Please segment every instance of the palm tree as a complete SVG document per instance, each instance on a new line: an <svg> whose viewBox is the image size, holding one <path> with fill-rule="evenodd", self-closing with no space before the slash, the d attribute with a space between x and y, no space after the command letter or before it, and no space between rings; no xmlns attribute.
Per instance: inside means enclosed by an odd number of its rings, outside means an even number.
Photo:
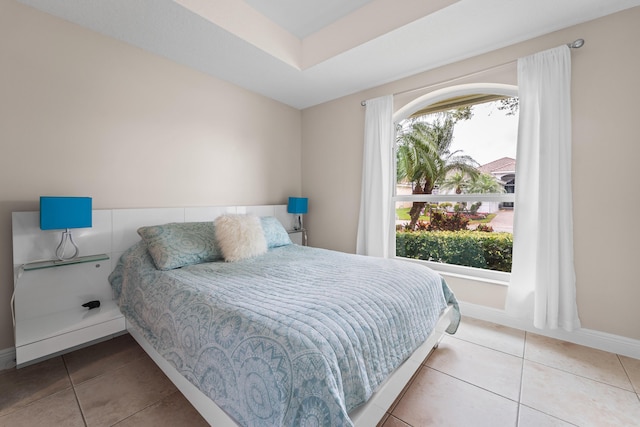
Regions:
<svg viewBox="0 0 640 427"><path fill-rule="evenodd" d="M478 194L487 193L505 193L505 188L499 183L495 177L486 173L482 173L477 175L474 179L472 179L468 187L468 193L474 193Z"/></svg>
<svg viewBox="0 0 640 427"><path fill-rule="evenodd" d="M412 186L412 194L432 194L433 188L444 181L449 172L456 171L471 178L475 177L478 173L476 168L477 162L459 150L450 151L455 123L459 120L470 118L471 114L469 107L438 114L434 121L430 123L426 122L423 117L411 119L407 125L399 129L396 140L397 166L397 182L410 182ZM414 202L409 213L411 220L408 228L413 230L427 202Z"/></svg>
<svg viewBox="0 0 640 427"><path fill-rule="evenodd" d="M502 184L492 175L485 173L481 173L474 178L470 183L467 189L469 193L479 194L490 193L505 193L506 191ZM476 204L471 205L475 207L476 212L483 202L479 202Z"/></svg>
<svg viewBox="0 0 640 427"><path fill-rule="evenodd" d="M441 189L455 189L455 194L460 194L470 185L472 181L464 174L459 172L450 176L444 180L440 186Z"/></svg>

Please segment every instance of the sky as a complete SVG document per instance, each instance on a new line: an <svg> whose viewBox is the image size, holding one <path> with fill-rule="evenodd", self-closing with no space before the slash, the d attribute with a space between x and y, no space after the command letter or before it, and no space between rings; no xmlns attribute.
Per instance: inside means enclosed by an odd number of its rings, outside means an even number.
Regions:
<svg viewBox="0 0 640 427"><path fill-rule="evenodd" d="M455 124L452 151L459 149L476 160L481 165L485 164L503 157L509 157L516 158L516 148L518 115L507 116L505 112L497 109L497 101L473 106L473 119L461 121Z"/></svg>

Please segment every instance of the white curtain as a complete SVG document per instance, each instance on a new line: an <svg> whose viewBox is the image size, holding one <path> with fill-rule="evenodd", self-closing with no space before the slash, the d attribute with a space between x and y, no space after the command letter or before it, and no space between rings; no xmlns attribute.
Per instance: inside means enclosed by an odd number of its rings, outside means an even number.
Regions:
<svg viewBox="0 0 640 427"><path fill-rule="evenodd" d="M392 173L393 167L393 144L394 140L393 109L393 97L389 95L366 101L366 106L364 136L364 149L361 198L356 250L357 254L385 257L389 256L389 226L391 208L390 203L393 181Z"/></svg>
<svg viewBox="0 0 640 427"><path fill-rule="evenodd" d="M513 265L506 309L511 315L531 319L535 328L562 329L569 331L581 327L577 312L573 250L572 193L571 188L571 108L570 104L571 60L569 47L563 46L536 54L518 60L518 77L520 112L517 151Z"/></svg>

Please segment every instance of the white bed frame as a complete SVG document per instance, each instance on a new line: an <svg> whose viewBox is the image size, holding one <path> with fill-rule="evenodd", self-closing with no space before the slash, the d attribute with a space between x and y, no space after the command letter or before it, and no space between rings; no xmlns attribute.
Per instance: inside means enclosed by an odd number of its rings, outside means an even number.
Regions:
<svg viewBox="0 0 640 427"><path fill-rule="evenodd" d="M93 210L93 227L74 234L75 240L82 251L81 255L92 253L103 253L109 255L109 260L103 261L109 264L109 271L113 270L121 254L140 239L136 230L142 226L175 222L211 221L224 213L248 213L260 216L276 216L287 230L293 229L294 217L286 212L286 205L262 205L260 206L228 206ZM432 350L436 348L445 331L452 321L452 308L448 307L441 316L436 326L425 342L383 383L368 402L348 414L357 427L369 427L377 424L384 416L386 412ZM187 380L165 359L158 353L134 326L126 321L126 329L211 426L237 427L236 423L208 397ZM14 267L36 259L49 258L48 248L55 242L57 233L46 232L39 230L37 218L38 212L14 213L13 241L14 245ZM110 292L110 285L105 282L106 292ZM104 274L102 281L107 281Z"/></svg>

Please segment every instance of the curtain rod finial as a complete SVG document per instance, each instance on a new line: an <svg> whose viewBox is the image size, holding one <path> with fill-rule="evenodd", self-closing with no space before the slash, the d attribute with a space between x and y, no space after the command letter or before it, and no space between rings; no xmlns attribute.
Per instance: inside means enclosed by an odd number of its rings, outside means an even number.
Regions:
<svg viewBox="0 0 640 427"><path fill-rule="evenodd" d="M584 39L577 39L571 43L567 43L567 45L569 48L576 49L581 48L584 44L585 43Z"/></svg>

